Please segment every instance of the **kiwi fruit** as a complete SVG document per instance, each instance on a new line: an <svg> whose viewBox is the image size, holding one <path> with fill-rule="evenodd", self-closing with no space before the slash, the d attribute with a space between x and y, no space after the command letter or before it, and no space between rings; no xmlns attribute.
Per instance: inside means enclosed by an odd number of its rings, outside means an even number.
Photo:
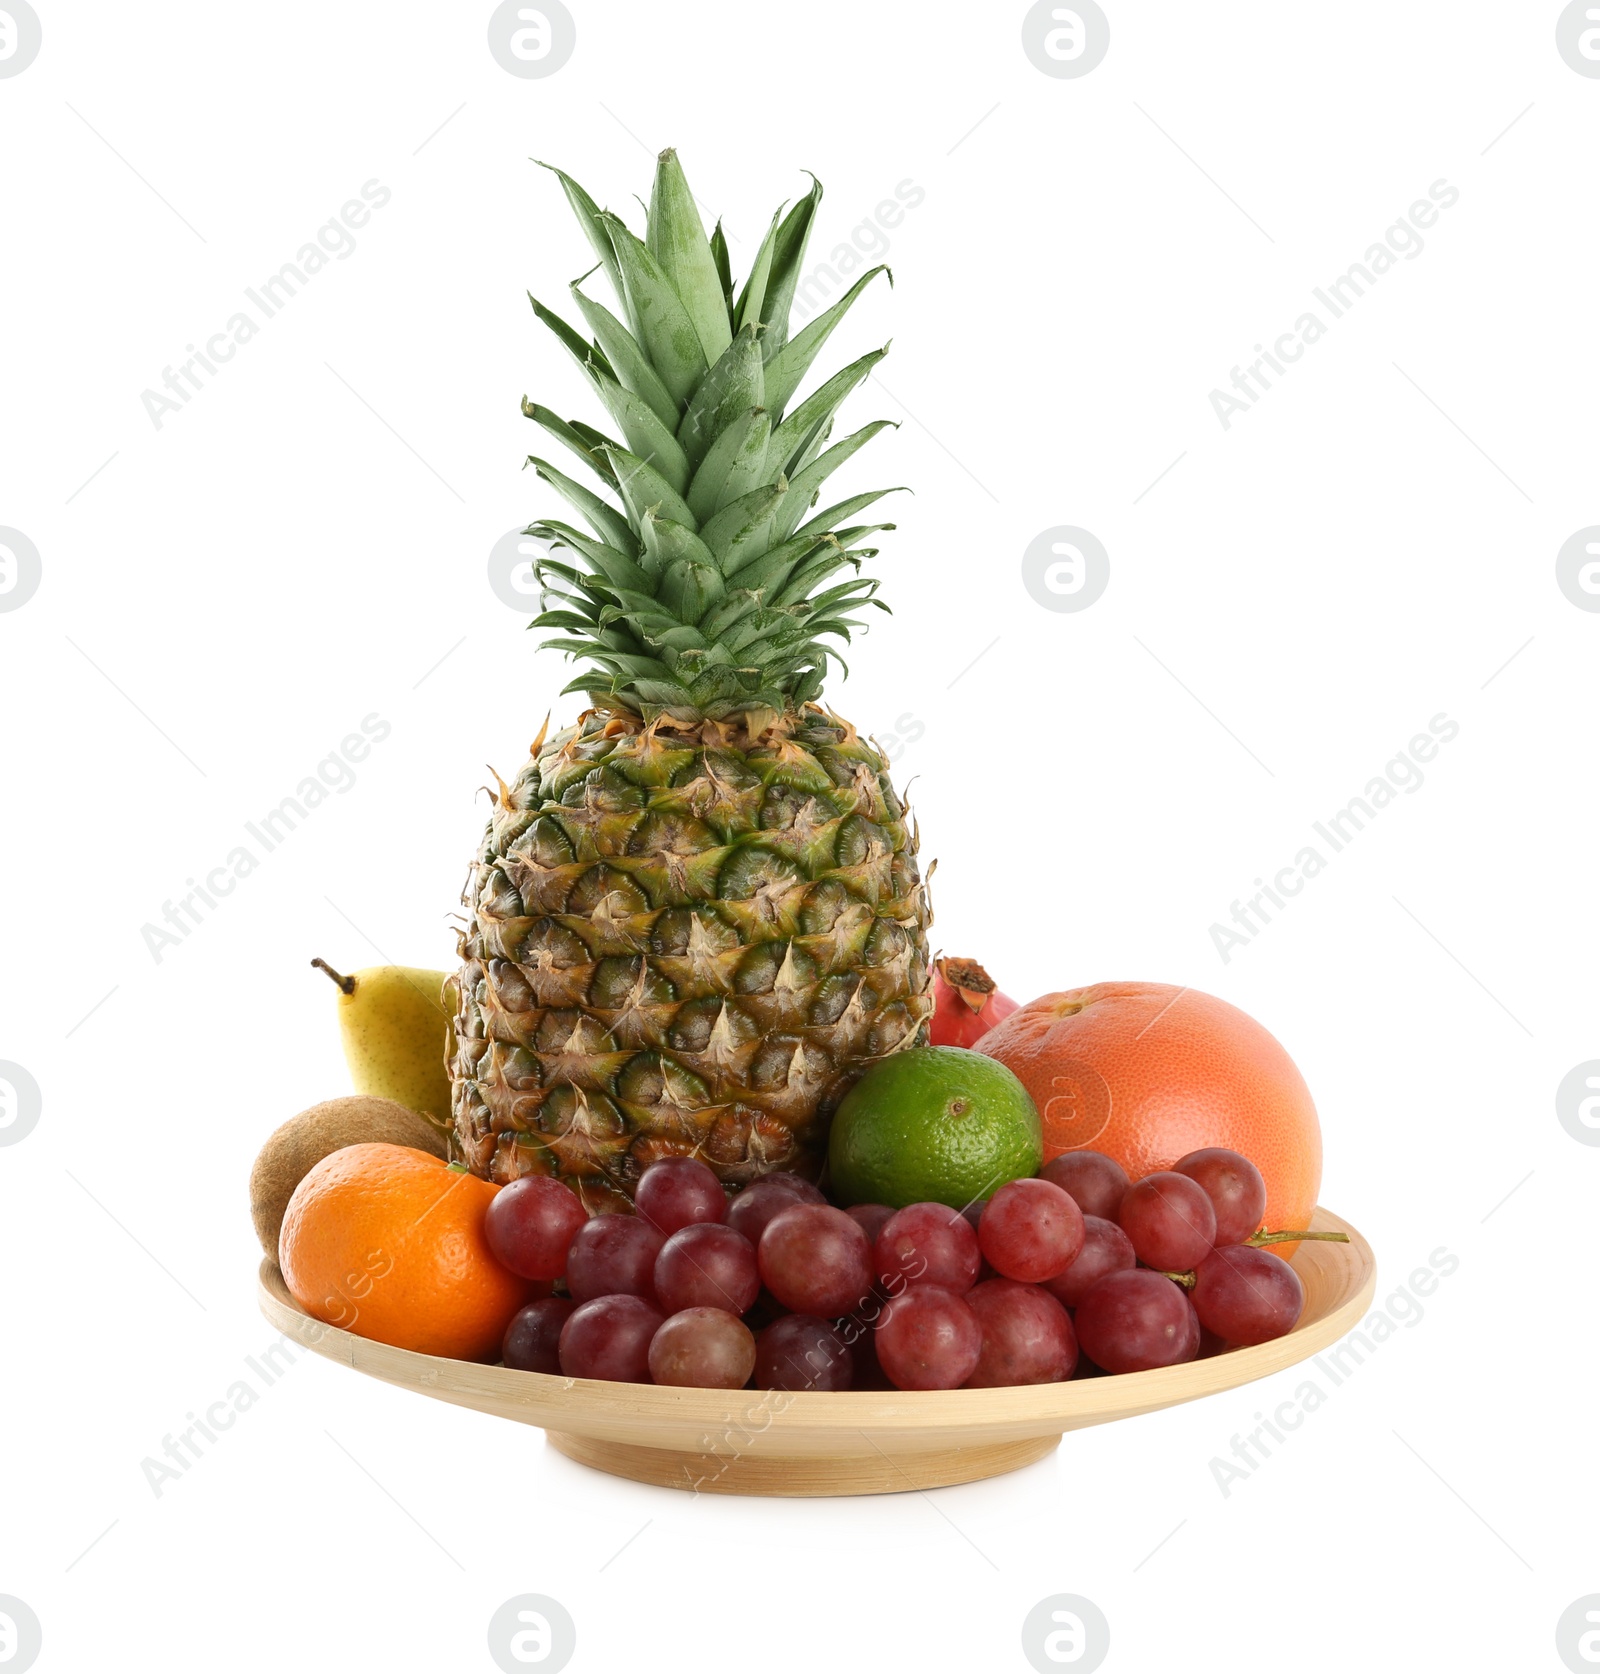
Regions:
<svg viewBox="0 0 1600 1674"><path fill-rule="evenodd" d="M318 1103L285 1122L268 1139L255 1160L250 1177L250 1207L255 1229L263 1251L276 1261L282 1221L290 1198L302 1178L321 1160L335 1151L360 1143L381 1142L411 1147L444 1159L448 1152L445 1134L427 1118L392 1100L357 1094Z"/></svg>

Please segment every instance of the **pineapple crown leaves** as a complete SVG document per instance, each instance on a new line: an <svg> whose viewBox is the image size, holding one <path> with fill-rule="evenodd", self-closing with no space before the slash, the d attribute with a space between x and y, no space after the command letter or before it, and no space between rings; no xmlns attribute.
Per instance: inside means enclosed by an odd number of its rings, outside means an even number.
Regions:
<svg viewBox="0 0 1600 1674"><path fill-rule="evenodd" d="M886 267L864 272L837 301L792 333L790 318L823 189L813 176L809 194L774 215L744 283L736 294L721 222L708 238L675 151L660 154L642 239L559 168L553 170L598 260L569 289L588 336L530 294L534 313L570 354L614 426L613 436L524 398L521 410L598 478L598 491L535 454L526 463L575 510L589 532L549 517L528 527L549 549L536 565L542 610L531 626L560 634L540 643L586 665L563 690L585 694L595 706L690 724L798 709L818 698L829 659L845 667L834 644L862 628L861 608L887 609L861 564L878 550L858 543L894 524L850 525L849 520L896 488L858 494L817 512L823 482L890 423L878 420L835 442L832 427L841 406L888 350L874 350L834 373L797 403L795 397L826 341L862 292ZM587 288L603 270L614 294L615 312Z"/></svg>

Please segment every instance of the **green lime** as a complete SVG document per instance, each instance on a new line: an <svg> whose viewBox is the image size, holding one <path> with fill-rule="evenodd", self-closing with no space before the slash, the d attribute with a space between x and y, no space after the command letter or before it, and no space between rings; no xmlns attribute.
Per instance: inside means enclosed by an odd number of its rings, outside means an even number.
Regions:
<svg viewBox="0 0 1600 1674"><path fill-rule="evenodd" d="M828 1148L832 1194L845 1205L875 1201L898 1208L916 1202L940 1202L957 1209L988 1197L1006 1181L1036 1175L1042 1160L1040 1115L1020 1079L997 1060L963 1048L939 1046L908 1049L876 1062L850 1090L834 1116Z"/></svg>

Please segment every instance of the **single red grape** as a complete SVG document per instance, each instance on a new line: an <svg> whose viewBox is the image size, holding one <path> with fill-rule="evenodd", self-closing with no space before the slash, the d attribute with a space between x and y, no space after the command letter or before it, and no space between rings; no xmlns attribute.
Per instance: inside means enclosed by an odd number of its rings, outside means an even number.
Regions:
<svg viewBox="0 0 1600 1674"><path fill-rule="evenodd" d="M1141 1262L1160 1271L1187 1271L1194 1268L1210 1251L1216 1239L1216 1219L1208 1193L1193 1178L1170 1171L1157 1171L1134 1183L1125 1195L1117 1218Z"/></svg>
<svg viewBox="0 0 1600 1674"><path fill-rule="evenodd" d="M860 1204L847 1207L844 1212L860 1225L871 1243L875 1242L885 1223L898 1212L890 1206L881 1204Z"/></svg>
<svg viewBox="0 0 1600 1674"><path fill-rule="evenodd" d="M828 1202L826 1196L815 1182L793 1171L778 1170L759 1177L758 1181L751 1183L771 1182L794 1193L801 1202Z"/></svg>
<svg viewBox="0 0 1600 1674"><path fill-rule="evenodd" d="M560 1370L566 1376L638 1383L650 1382L649 1356L651 1341L665 1318L656 1307L639 1295L611 1294L581 1304L572 1312L561 1329L558 1346Z"/></svg>
<svg viewBox="0 0 1600 1674"><path fill-rule="evenodd" d="M1266 1206L1267 1191L1264 1179L1256 1165L1240 1153L1216 1146L1192 1151L1173 1164L1173 1171L1197 1181L1212 1202L1217 1225L1214 1244L1220 1247L1244 1242L1261 1227Z"/></svg>
<svg viewBox="0 0 1600 1674"><path fill-rule="evenodd" d="M729 1201L715 1173L701 1160L685 1156L668 1156L649 1166L640 1178L634 1194L635 1212L665 1237L690 1224L724 1221Z"/></svg>
<svg viewBox="0 0 1600 1674"><path fill-rule="evenodd" d="M664 1241L661 1233L639 1217L618 1213L605 1213L588 1220L573 1239L567 1257L567 1285L574 1300L582 1304L606 1296L625 1294L654 1299L653 1275L656 1258Z"/></svg>
<svg viewBox="0 0 1600 1674"><path fill-rule="evenodd" d="M527 1303L512 1319L503 1338L502 1359L507 1367L518 1370L555 1374L560 1372L558 1347L561 1329L578 1304L567 1298L550 1297Z"/></svg>
<svg viewBox="0 0 1600 1674"><path fill-rule="evenodd" d="M1106 1220L1115 1220L1130 1182L1125 1170L1112 1158L1091 1150L1074 1150L1059 1155L1043 1166L1039 1176L1058 1186L1076 1201L1085 1216L1093 1215Z"/></svg>
<svg viewBox="0 0 1600 1674"><path fill-rule="evenodd" d="M728 1207L727 1222L757 1247L766 1226L777 1214L799 1202L824 1203L825 1199L820 1191L808 1181L793 1173L776 1173L759 1178L734 1196Z"/></svg>
<svg viewBox="0 0 1600 1674"><path fill-rule="evenodd" d="M756 1363L756 1340L746 1325L734 1315L715 1307L692 1307L668 1317L656 1330L648 1348L648 1368L654 1383L661 1385L732 1389L744 1388Z"/></svg>
<svg viewBox="0 0 1600 1674"><path fill-rule="evenodd" d="M1041 1282L1047 1291L1065 1306L1076 1307L1091 1286L1110 1272L1133 1269L1137 1263L1135 1252L1127 1236L1115 1222L1086 1214L1084 1218L1085 1241L1077 1256L1062 1272Z"/></svg>
<svg viewBox="0 0 1600 1674"><path fill-rule="evenodd" d="M860 1226L841 1210L826 1205L801 1202L789 1206L768 1223L757 1249L761 1280L780 1303L794 1311L833 1319L853 1312L870 1294L873 1279L870 1244Z"/></svg>
<svg viewBox="0 0 1600 1674"><path fill-rule="evenodd" d="M1061 1188L1037 1177L1010 1181L994 1192L979 1222L978 1237L983 1254L999 1275L1030 1284L1060 1273L1080 1252L1085 1238L1083 1216L1076 1202Z"/></svg>
<svg viewBox="0 0 1600 1674"><path fill-rule="evenodd" d="M1294 1268L1268 1250L1235 1244L1214 1250L1196 1268L1192 1300L1201 1325L1233 1348L1263 1343L1287 1334L1297 1324L1304 1305L1304 1287Z"/></svg>
<svg viewBox="0 0 1600 1674"><path fill-rule="evenodd" d="M1135 1269L1110 1273L1090 1288L1078 1306L1073 1320L1083 1353L1107 1373L1119 1374L1178 1364L1195 1358L1199 1347L1199 1324L1182 1289L1159 1272Z"/></svg>
<svg viewBox="0 0 1600 1674"><path fill-rule="evenodd" d="M657 1301L670 1315L687 1309L718 1308L739 1316L754 1304L761 1288L756 1253L749 1241L731 1227L713 1223L693 1223L672 1234L662 1246L654 1265L654 1288Z"/></svg>
<svg viewBox="0 0 1600 1674"><path fill-rule="evenodd" d="M963 1294L976 1282L981 1259L978 1236L961 1213L937 1202L911 1204L892 1213L879 1232L873 1250L876 1272L886 1292L891 1296L912 1285L933 1284Z"/></svg>
<svg viewBox="0 0 1600 1674"><path fill-rule="evenodd" d="M757 1335L754 1382L757 1388L788 1390L835 1391L851 1388L854 1358L841 1333L827 1321L812 1315L788 1314L769 1325Z"/></svg>
<svg viewBox="0 0 1600 1674"><path fill-rule="evenodd" d="M589 1218L578 1196L565 1184L548 1176L527 1175L505 1185L492 1197L484 1218L484 1235L496 1259L514 1274L532 1280L552 1281L564 1276L569 1247L577 1231Z"/></svg>
<svg viewBox="0 0 1600 1674"><path fill-rule="evenodd" d="M873 1333L879 1364L893 1385L902 1390L954 1389L960 1387L972 1374L980 1358L983 1336L976 1316L963 1299L950 1290L930 1285L917 1285L890 1301Z"/></svg>
<svg viewBox="0 0 1600 1674"><path fill-rule="evenodd" d="M978 1363L965 1382L965 1388L997 1387L1063 1381L1071 1377L1078 1358L1076 1335L1066 1310L1045 1288L999 1277L976 1286L963 1298L979 1322L982 1344Z"/></svg>

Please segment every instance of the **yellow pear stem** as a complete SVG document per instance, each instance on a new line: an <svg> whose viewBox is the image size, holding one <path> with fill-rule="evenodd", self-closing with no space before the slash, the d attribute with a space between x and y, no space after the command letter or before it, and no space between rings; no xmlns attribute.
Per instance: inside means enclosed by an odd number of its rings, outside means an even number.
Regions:
<svg viewBox="0 0 1600 1674"><path fill-rule="evenodd" d="M357 980L352 976L342 975L321 958L314 958L310 963L315 968L322 969L346 996L354 995Z"/></svg>

